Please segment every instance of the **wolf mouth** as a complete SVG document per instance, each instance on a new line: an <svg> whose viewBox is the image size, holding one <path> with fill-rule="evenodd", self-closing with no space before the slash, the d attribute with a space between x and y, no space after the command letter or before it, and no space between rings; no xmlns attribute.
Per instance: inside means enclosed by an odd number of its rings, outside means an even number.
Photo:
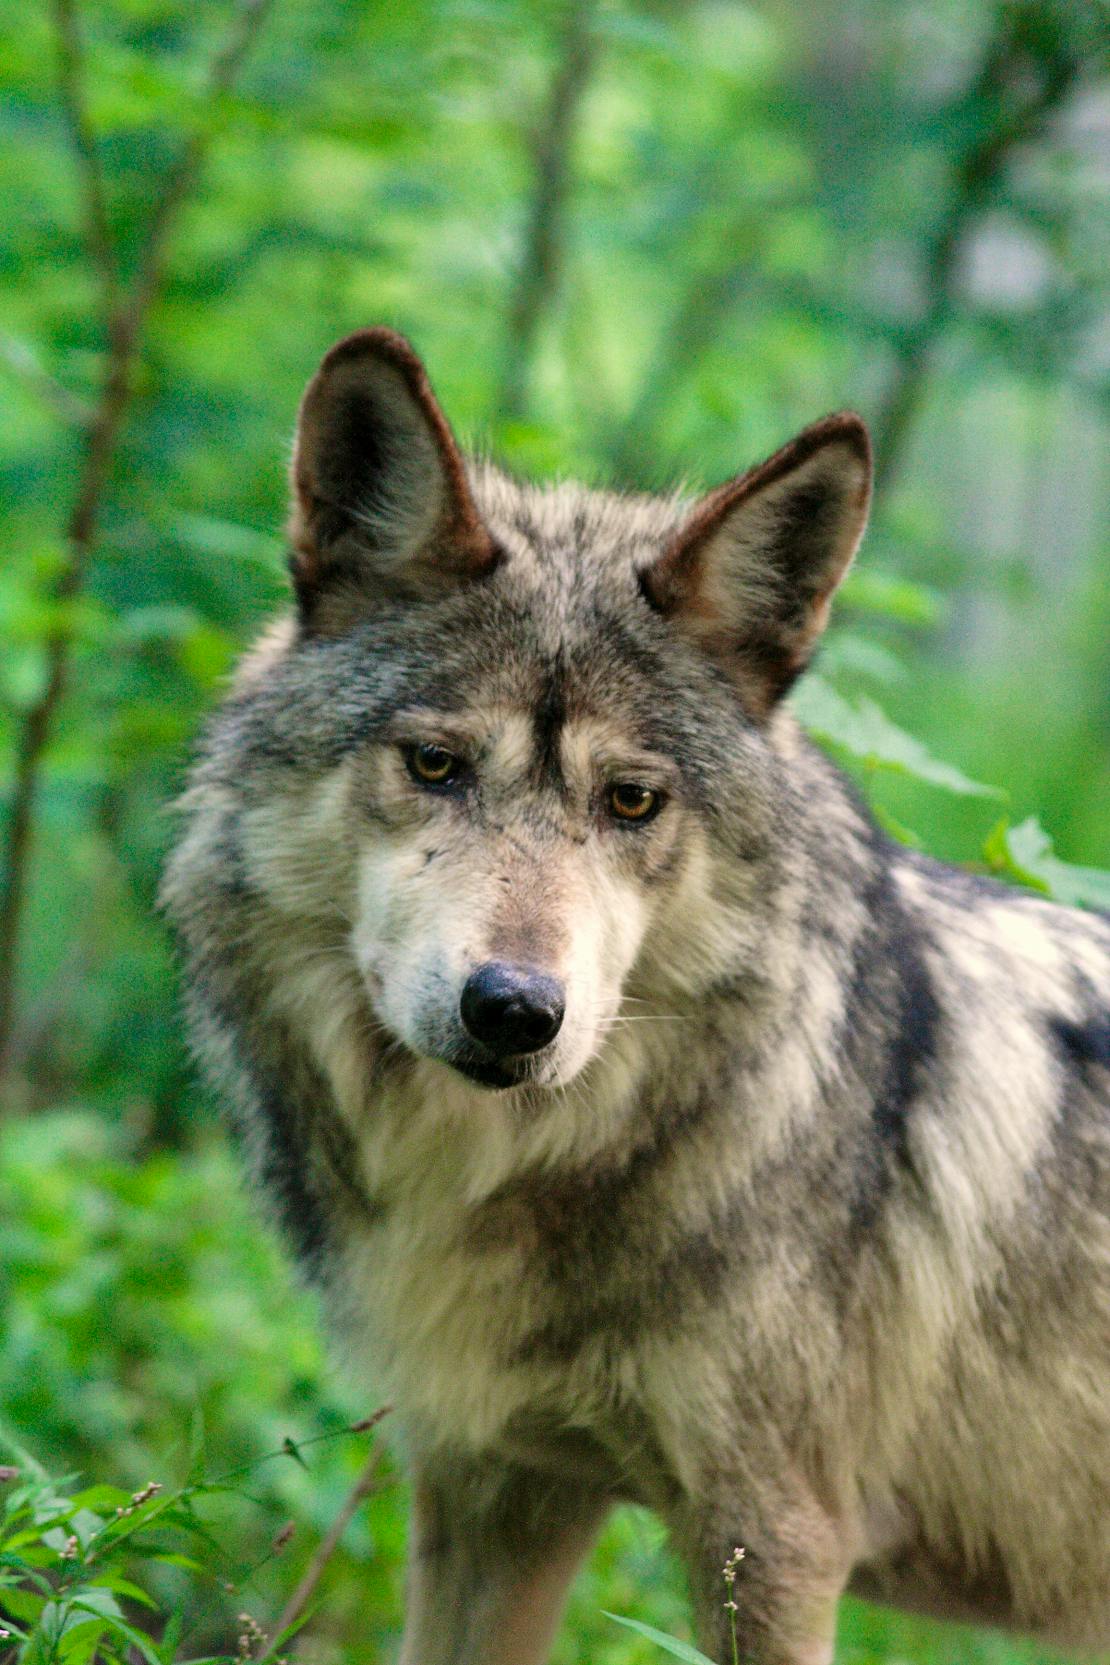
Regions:
<svg viewBox="0 0 1110 1665"><path fill-rule="evenodd" d="M517 1063L480 1056L477 1052L470 1051L442 1060L474 1084L495 1090L503 1090L522 1085L532 1077L531 1058L523 1058Z"/></svg>

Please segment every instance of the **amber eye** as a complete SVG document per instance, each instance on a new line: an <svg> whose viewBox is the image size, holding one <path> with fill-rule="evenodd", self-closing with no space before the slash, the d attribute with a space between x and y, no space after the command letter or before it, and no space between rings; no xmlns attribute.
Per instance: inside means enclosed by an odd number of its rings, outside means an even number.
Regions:
<svg viewBox="0 0 1110 1665"><path fill-rule="evenodd" d="M636 782L617 782L608 787L607 804L612 816L624 821L643 823L653 818L661 806L662 799L659 792Z"/></svg>
<svg viewBox="0 0 1110 1665"><path fill-rule="evenodd" d="M461 760L454 754L442 747L431 743L412 745L405 751L405 761L411 775L419 783L432 786L448 785L456 779L461 769Z"/></svg>

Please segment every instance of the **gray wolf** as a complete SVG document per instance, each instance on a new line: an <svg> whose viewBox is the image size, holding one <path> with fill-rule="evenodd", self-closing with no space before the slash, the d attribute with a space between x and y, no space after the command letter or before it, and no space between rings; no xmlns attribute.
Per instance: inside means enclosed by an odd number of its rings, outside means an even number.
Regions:
<svg viewBox="0 0 1110 1665"><path fill-rule="evenodd" d="M802 734L782 696L809 660L866 524L870 476L868 433L850 412L818 421L766 462L695 501L523 484L461 453L411 346L380 328L336 345L306 390L296 436L290 540L295 607L248 656L200 748L164 890L184 959L192 1037L337 1337L395 1403L413 1478L412 1566L403 1665L533 1665L545 1658L570 1578L615 1499L658 1510L688 1568L704 1649L731 1658L722 1568L735 1545L747 1551L734 1587L741 1650L756 1665L827 1665L840 1593L1021 1629L1078 1649L1110 1644L1110 922L940 865L888 842L834 766Z"/></svg>

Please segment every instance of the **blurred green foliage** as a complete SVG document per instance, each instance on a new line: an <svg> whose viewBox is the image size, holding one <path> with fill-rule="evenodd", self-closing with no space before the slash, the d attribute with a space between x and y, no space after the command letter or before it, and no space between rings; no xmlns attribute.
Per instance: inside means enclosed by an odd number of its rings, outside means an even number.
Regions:
<svg viewBox="0 0 1110 1665"><path fill-rule="evenodd" d="M855 773L898 836L1077 902L1107 906L1110 835L1110 587L1105 506L1110 365L1107 14L1097 0L640 1L400 0L389 6L277 0L237 87L208 103L204 69L224 38L234 0L88 0L78 14L88 108L122 280L136 272L166 173L192 135L209 140L206 164L183 198L142 342L85 583L59 601L67 518L108 351L79 164L58 89L58 0L0 0L0 374L5 420L0 431L0 814L13 804L17 753L47 678L51 643L64 638L70 674L37 779L0 1172L0 1424L52 1471L124 1487L185 1485L203 1433L203 1472L222 1473L365 1415L322 1358L313 1312L237 1191L233 1163L183 1056L169 947L153 901L190 740L240 648L285 595L281 534L289 437L298 394L322 351L346 330L384 320L412 335L461 434L520 470L650 486L708 482L735 472L828 408L853 404L874 422L880 481L872 530L817 671L797 695L802 717ZM360 1468L358 1439L336 1438L253 1472L249 1500L212 1498L208 1527L222 1548L202 1578L171 1562L129 1570L163 1611L180 1610L190 1653L233 1651L238 1610L271 1620ZM652 1520L621 1514L579 1584L557 1658L635 1665L659 1653L603 1616L605 1608L686 1635L681 1583ZM399 1625L403 1486L378 1494L346 1533L300 1649L319 1660L390 1657ZM840 1659L1032 1662L1040 1653L845 1605ZM268 1550L285 1517L298 1531L281 1557Z"/></svg>

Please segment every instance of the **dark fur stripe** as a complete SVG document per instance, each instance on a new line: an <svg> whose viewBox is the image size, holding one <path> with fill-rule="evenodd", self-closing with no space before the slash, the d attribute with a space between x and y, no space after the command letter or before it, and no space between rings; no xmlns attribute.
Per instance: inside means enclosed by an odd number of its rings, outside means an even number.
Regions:
<svg viewBox="0 0 1110 1665"><path fill-rule="evenodd" d="M1093 1091L1097 1085L1097 1071L1110 1072L1110 1012L1101 1012L1081 1022L1075 1022L1053 1015L1048 1020L1048 1030L1058 1056L1069 1074L1077 1077Z"/></svg>
<svg viewBox="0 0 1110 1665"><path fill-rule="evenodd" d="M538 768L541 778L559 787L563 784L560 750L562 731L567 717L565 668L560 660L556 660L551 667L533 714L533 724Z"/></svg>
<svg viewBox="0 0 1110 1665"><path fill-rule="evenodd" d="M871 878L865 898L869 924L856 945L841 1042L842 1056L851 1076L869 1097L872 1137L863 1138L855 1167L855 1190L849 1210L854 1235L867 1231L873 1223L899 1174L915 1176L911 1130L914 1106L937 1060L943 1016L926 960L926 934L900 898L892 876L892 853L885 840L876 835L870 842Z"/></svg>
<svg viewBox="0 0 1110 1665"><path fill-rule="evenodd" d="M319 1263L328 1243L327 1223L319 1199L310 1183L310 1153L308 1141L289 1102L279 1090L272 1089L267 1092L264 1108L267 1135L261 1169L261 1176L276 1206L279 1222L300 1264L310 1276Z"/></svg>

